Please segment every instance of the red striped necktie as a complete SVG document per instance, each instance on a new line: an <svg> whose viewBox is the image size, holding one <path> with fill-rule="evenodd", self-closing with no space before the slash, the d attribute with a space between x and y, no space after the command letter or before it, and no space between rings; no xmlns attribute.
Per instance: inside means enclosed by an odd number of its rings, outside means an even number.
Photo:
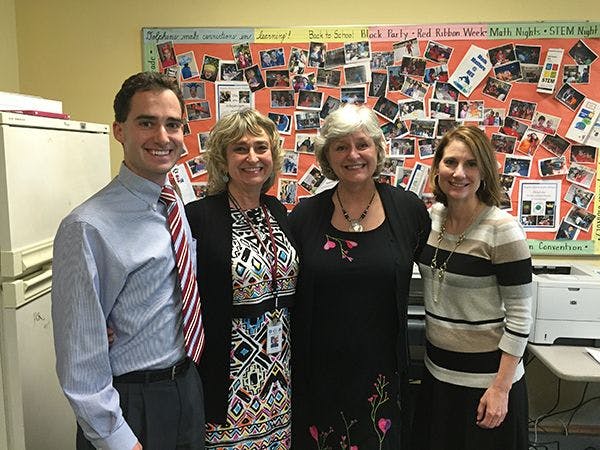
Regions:
<svg viewBox="0 0 600 450"><path fill-rule="evenodd" d="M171 186L166 185L161 189L160 200L167 206L168 220L182 293L182 308L185 348L188 355L194 362L198 363L204 346L205 340L200 301L196 279L191 260L188 243L175 193Z"/></svg>

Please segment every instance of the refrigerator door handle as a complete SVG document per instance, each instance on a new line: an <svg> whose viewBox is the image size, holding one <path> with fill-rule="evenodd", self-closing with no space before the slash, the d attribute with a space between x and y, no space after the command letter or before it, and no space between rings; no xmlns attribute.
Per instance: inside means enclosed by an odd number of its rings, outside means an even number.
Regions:
<svg viewBox="0 0 600 450"><path fill-rule="evenodd" d="M12 278L19 277L37 267L50 263L52 259L53 243L53 239L49 239L33 245L15 250L4 251L0 251L0 276Z"/></svg>
<svg viewBox="0 0 600 450"><path fill-rule="evenodd" d="M4 292L5 308L18 308L34 300L50 291L52 284L52 270L50 264L34 274L22 279L15 280L2 283L2 289Z"/></svg>

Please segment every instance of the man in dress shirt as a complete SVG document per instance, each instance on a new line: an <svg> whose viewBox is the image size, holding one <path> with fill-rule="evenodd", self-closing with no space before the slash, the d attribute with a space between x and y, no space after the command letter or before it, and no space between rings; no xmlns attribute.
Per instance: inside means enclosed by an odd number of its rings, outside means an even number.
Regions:
<svg viewBox="0 0 600 450"><path fill-rule="evenodd" d="M167 174L179 158L183 145L183 99L177 84L165 75L154 73L140 73L127 79L115 97L113 134L123 147L124 161L117 176L104 188L78 207L61 222L54 244L52 309L58 374L61 385L78 420L77 449L188 449L204 449L204 420L202 386L197 372L186 354L182 329L181 292L167 218L166 207L159 199L162 186L168 183ZM106 327L114 330L114 342L109 346ZM192 240L187 222L183 216L188 242ZM195 245L190 245L190 253L195 263Z"/></svg>

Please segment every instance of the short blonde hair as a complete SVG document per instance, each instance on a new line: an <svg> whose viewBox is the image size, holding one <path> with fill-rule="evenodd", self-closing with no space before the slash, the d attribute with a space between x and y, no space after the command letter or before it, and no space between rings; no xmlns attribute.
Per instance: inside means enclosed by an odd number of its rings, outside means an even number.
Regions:
<svg viewBox="0 0 600 450"><path fill-rule="evenodd" d="M385 137L381 129L376 115L370 108L363 106L358 106L351 104L347 104L337 109L327 117L318 135L315 140L315 155L323 173L326 177L332 180L337 180L338 178L331 167L327 158L328 151L332 141L341 138L361 130L373 140L377 150L377 164L374 176L378 175L382 168L386 155L386 142Z"/></svg>
<svg viewBox="0 0 600 450"><path fill-rule="evenodd" d="M445 148L453 141L458 141L462 142L469 148L476 160L480 173L481 179L481 183L476 192L477 197L484 203L490 206L499 206L501 197L501 188L499 180L498 168L494 150L488 137L480 128L473 126L460 126L444 134L436 150L433 161L432 168L429 175L429 182L436 201L440 202L447 206L447 196L443 193L438 184L437 179L439 172L439 165L444 155Z"/></svg>
<svg viewBox="0 0 600 450"><path fill-rule="evenodd" d="M275 177L280 171L283 159L283 154L281 150L280 136L273 121L254 109L246 108L223 117L215 124L210 133L207 143L206 161L208 174L208 189L210 194L220 193L227 189L227 162L226 153L227 147L247 134L257 136L264 132L269 140L273 163L273 172L261 187L261 192L266 192L274 183Z"/></svg>

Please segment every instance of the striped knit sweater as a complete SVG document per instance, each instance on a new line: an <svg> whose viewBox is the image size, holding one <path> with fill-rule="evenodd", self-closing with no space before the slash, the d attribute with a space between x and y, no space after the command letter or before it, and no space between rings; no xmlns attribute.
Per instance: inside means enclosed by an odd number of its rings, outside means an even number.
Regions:
<svg viewBox="0 0 600 450"><path fill-rule="evenodd" d="M531 257L524 234L520 226L512 216L496 207L485 207L466 232L466 238L447 262L447 270L441 284L432 276L431 261L436 248L441 226L447 209L439 202L431 208L432 228L427 244L420 257L419 266L424 285L426 320L427 350L425 364L434 377L443 382L475 388L487 388L492 382L497 372L502 351L518 357L522 356L526 346L531 324ZM438 251L437 262L438 267L446 260L457 242L458 236L446 233ZM523 376L524 368L520 361L513 382L517 381Z"/></svg>

